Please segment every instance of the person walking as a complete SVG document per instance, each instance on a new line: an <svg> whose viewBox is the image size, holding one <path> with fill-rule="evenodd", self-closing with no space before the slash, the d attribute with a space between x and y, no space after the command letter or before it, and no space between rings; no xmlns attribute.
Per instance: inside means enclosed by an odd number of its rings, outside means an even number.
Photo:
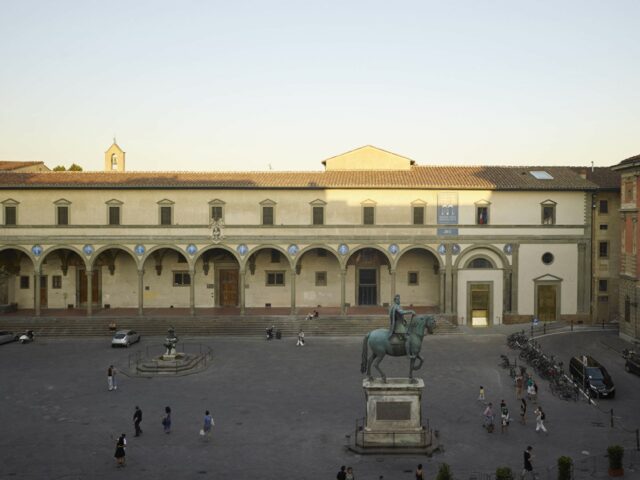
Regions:
<svg viewBox="0 0 640 480"><path fill-rule="evenodd" d="M543 410L541 406L538 406L534 412L536 417L536 432L540 431L541 430L546 434L548 434L547 430L544 424L544 420L546 419L546 415Z"/></svg>
<svg viewBox="0 0 640 480"><path fill-rule="evenodd" d="M355 478L353 472L353 468L350 466L349 466L346 471L346 473L345 480L355 480Z"/></svg>
<svg viewBox="0 0 640 480"><path fill-rule="evenodd" d="M135 431L135 436L137 437L141 435L142 433L142 429L140 428L140 424L142 420L142 412L139 406L135 406L135 410L133 416L134 425Z"/></svg>
<svg viewBox="0 0 640 480"><path fill-rule="evenodd" d="M336 476L336 479L339 480L346 480L346 466L342 465L344 466L341 466L339 471Z"/></svg>
<svg viewBox="0 0 640 480"><path fill-rule="evenodd" d="M108 391L117 390L117 385L116 376L117 372L114 366L110 365L107 372L108 386Z"/></svg>
<svg viewBox="0 0 640 480"><path fill-rule="evenodd" d="M530 376L527 382L527 395L528 399L534 403L536 403L536 390L535 383L532 377Z"/></svg>
<svg viewBox="0 0 640 480"><path fill-rule="evenodd" d="M305 343L304 338L304 333L302 329L303 328L300 328L297 337L297 342L296 346L304 346Z"/></svg>
<svg viewBox="0 0 640 480"><path fill-rule="evenodd" d="M517 375L515 379L516 391L516 399L521 399L523 395L524 378L523 377L521 373L517 374Z"/></svg>
<svg viewBox="0 0 640 480"><path fill-rule="evenodd" d="M503 399L501 402L500 410L501 416L501 433L503 433L508 432L508 428L510 420L508 407L507 407L506 403Z"/></svg>
<svg viewBox="0 0 640 480"><path fill-rule="evenodd" d="M172 424L171 415L171 409L168 405L165 408L165 415L162 420L162 424L164 428L164 433L168 434L171 433L171 422Z"/></svg>
<svg viewBox="0 0 640 480"><path fill-rule="evenodd" d="M480 386L479 392L478 401L480 401L484 402L485 400L485 394L484 387L482 386Z"/></svg>
<svg viewBox="0 0 640 480"><path fill-rule="evenodd" d="M526 419L527 405L526 401L523 397L521 400L520 407L520 420L521 424L526 425Z"/></svg>
<svg viewBox="0 0 640 480"><path fill-rule="evenodd" d="M495 416L492 408L492 404L490 401L489 403L484 411L484 417L485 421L484 425L488 432L492 433L494 429L494 420Z"/></svg>
<svg viewBox="0 0 640 480"><path fill-rule="evenodd" d="M418 464L417 468L415 472L415 480L424 480L424 473L422 464Z"/></svg>
<svg viewBox="0 0 640 480"><path fill-rule="evenodd" d="M206 441L209 441L211 437L212 428L214 424L213 418L210 414L209 410L206 410L205 413L202 431L203 436Z"/></svg>
<svg viewBox="0 0 640 480"><path fill-rule="evenodd" d="M523 469L521 473L521 480L524 480L528 478L533 478L532 455L532 447L528 446L524 452L524 458Z"/></svg>
<svg viewBox="0 0 640 480"><path fill-rule="evenodd" d="M123 432L117 441L116 448L114 456L116 458L117 466L120 467L125 467L125 460L126 452L125 454L126 444L126 436Z"/></svg>

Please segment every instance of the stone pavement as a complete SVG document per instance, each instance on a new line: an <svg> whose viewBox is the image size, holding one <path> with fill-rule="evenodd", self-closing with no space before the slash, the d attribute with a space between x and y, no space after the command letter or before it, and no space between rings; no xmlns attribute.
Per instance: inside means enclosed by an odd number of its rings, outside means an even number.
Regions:
<svg viewBox="0 0 640 480"><path fill-rule="evenodd" d="M450 463L456 479L479 479L504 465L520 471L524 447L534 446L534 464L543 479L555 479L554 467L558 455L570 455L576 462L576 478L606 478L606 446L619 442L629 449L635 446L635 429L640 427L640 377L624 373L622 359L616 350L623 347L615 332L582 330L571 333L555 332L540 339L545 351L556 354L568 364L569 356L588 351L607 366L618 386L617 399L592 406L583 401L567 403L551 396L547 383L540 380L540 401L547 414L548 437L535 434L532 414L526 427L514 422L506 434L489 434L481 427L483 406L476 400L479 386L484 384L488 400L497 405L504 398L517 419L515 392L507 372L498 366L500 353L515 355L506 346L504 334L518 328L498 327L452 336L426 336L422 351L427 362L419 374L426 382L422 409L432 429L438 430L444 451L430 458L418 456L358 456L345 451L346 435L353 434L355 419L365 414L360 372L361 338L309 338L305 347L295 347L295 337L267 342L263 338L201 337L192 340L210 346L214 352L213 363L205 372L189 376L162 378L119 377L119 390L107 392L106 370L110 362L124 370L130 353L162 343L162 338L147 338L129 349L111 349L108 340L88 338L65 340L40 338L32 345L8 344L0 346L0 450L2 454L0 477L25 479L200 478L277 479L333 479L340 465L352 465L357 479L412 479L414 466L423 462L429 479L434 478L440 462ZM117 436L124 431L128 436L127 467L118 470L113 457ZM211 443L202 442L198 435L205 409L211 410L216 423ZM386 358L381 366L389 376L406 376L407 360ZM144 412L142 437L133 437L132 415L137 404ZM630 453L627 457L627 478L640 478L640 456ZM161 418L166 404L173 409L173 432L167 435L162 432ZM614 428L610 428L610 408L614 408Z"/></svg>

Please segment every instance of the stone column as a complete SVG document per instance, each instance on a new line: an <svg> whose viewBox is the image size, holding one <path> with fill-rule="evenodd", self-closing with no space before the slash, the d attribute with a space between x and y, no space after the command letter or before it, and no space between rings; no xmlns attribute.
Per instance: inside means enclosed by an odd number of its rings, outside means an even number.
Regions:
<svg viewBox="0 0 640 480"><path fill-rule="evenodd" d="M291 301L290 300L291 305L290 314L295 316L296 312L296 271L295 267L290 270L290 275L291 279L290 283Z"/></svg>
<svg viewBox="0 0 640 480"><path fill-rule="evenodd" d="M439 275L440 284L439 301L439 312L444 314L445 310L445 279L446 273L442 270L440 270L438 275Z"/></svg>
<svg viewBox="0 0 640 480"><path fill-rule="evenodd" d="M41 270L37 268L34 272L34 309L36 317L41 315L40 293L41 285Z"/></svg>
<svg viewBox="0 0 640 480"><path fill-rule="evenodd" d="M190 286L189 295L190 295L189 299L190 305L190 314L191 316L195 316L195 269L191 269L189 270L190 280Z"/></svg>
<svg viewBox="0 0 640 480"><path fill-rule="evenodd" d="M517 316L518 312L518 281L519 259L519 247L520 245L516 243L512 245L513 247L512 252L511 285L511 313Z"/></svg>
<svg viewBox="0 0 640 480"><path fill-rule="evenodd" d="M87 295L87 316L90 317L92 316L92 305L93 301L92 294L92 286L93 282L92 280L93 274L92 270L86 269Z"/></svg>
<svg viewBox="0 0 640 480"><path fill-rule="evenodd" d="M245 314L245 284L246 274L245 270L239 270L240 284L239 292L240 296L240 311L241 315Z"/></svg>
<svg viewBox="0 0 640 480"><path fill-rule="evenodd" d="M390 276L390 290L391 303L395 297L396 293L396 270L390 270L392 269L389 270Z"/></svg>
<svg viewBox="0 0 640 480"><path fill-rule="evenodd" d="M143 316L143 303L144 281L144 269L138 271L138 314L139 316Z"/></svg>
<svg viewBox="0 0 640 480"><path fill-rule="evenodd" d="M340 273L341 281L341 301L340 305L341 315L345 316L346 314L346 278L347 272L346 267L345 269L341 269Z"/></svg>
<svg viewBox="0 0 640 480"><path fill-rule="evenodd" d="M445 259L445 313L452 313L452 295L453 291L452 264L451 244L446 244L447 252L446 250Z"/></svg>
<svg viewBox="0 0 640 480"><path fill-rule="evenodd" d="M457 310L458 290L458 285L457 278L458 280L458 275L457 271L456 271L452 273L452 304L451 313L457 316L458 312ZM456 321L457 323L457 318Z"/></svg>
<svg viewBox="0 0 640 480"><path fill-rule="evenodd" d="M503 311L502 316L504 319L504 314L510 312L510 299L511 301L510 293L510 289L511 269L506 267L503 271L503 305L502 309Z"/></svg>

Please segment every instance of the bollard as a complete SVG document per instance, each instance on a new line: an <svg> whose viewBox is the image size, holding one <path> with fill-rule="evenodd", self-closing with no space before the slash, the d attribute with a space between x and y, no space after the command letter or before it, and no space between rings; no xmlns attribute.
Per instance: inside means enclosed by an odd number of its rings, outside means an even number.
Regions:
<svg viewBox="0 0 640 480"><path fill-rule="evenodd" d="M613 409L610 409L610 425L612 429L614 426Z"/></svg>
<svg viewBox="0 0 640 480"><path fill-rule="evenodd" d="M543 326L543 333L546 334L546 321Z"/></svg>
<svg viewBox="0 0 640 480"><path fill-rule="evenodd" d="M571 330L573 333L573 319L571 319Z"/></svg>

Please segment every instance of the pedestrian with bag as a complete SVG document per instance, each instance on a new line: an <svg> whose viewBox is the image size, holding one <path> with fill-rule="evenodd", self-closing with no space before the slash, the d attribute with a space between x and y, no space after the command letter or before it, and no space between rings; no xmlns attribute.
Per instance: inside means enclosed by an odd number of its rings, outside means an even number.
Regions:
<svg viewBox="0 0 640 480"><path fill-rule="evenodd" d="M546 420L546 415L541 406L538 406L534 412L536 416L536 429L535 431L537 432L541 430L546 434L548 434L547 430L544 424L545 418Z"/></svg>
<svg viewBox="0 0 640 480"><path fill-rule="evenodd" d="M171 426L172 422L171 417L171 409L168 405L165 408L165 415L162 420L163 430L164 428L164 433L168 434L171 433Z"/></svg>
<svg viewBox="0 0 640 480"><path fill-rule="evenodd" d="M532 455L532 447L528 446L524 452L524 460L523 469L521 473L521 480L525 480L529 478L533 478Z"/></svg>
<svg viewBox="0 0 640 480"><path fill-rule="evenodd" d="M296 346L304 346L305 342L304 340L304 336L305 336L303 331L302 328L300 328L297 337L297 342Z"/></svg>
<svg viewBox="0 0 640 480"><path fill-rule="evenodd" d="M209 441L211 437L212 428L214 425L214 421L208 409L207 411L206 409L203 423L203 427L200 432L201 436L207 441Z"/></svg>
<svg viewBox="0 0 640 480"><path fill-rule="evenodd" d="M114 456L116 459L118 467L124 467L125 465L126 451L125 453L126 445L126 436L123 432L117 441L116 448Z"/></svg>
<svg viewBox="0 0 640 480"><path fill-rule="evenodd" d="M133 417L135 432L135 436L137 437L141 435L142 431L140 427L140 424L142 420L142 412L139 406L135 406L135 409Z"/></svg>

